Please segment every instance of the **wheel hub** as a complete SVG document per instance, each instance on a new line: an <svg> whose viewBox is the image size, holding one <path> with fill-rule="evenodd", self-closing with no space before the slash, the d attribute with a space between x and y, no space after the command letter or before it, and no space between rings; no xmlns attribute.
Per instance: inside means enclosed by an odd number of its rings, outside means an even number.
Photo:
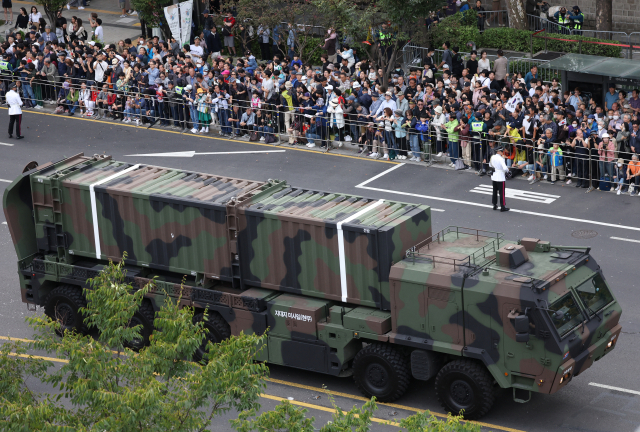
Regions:
<svg viewBox="0 0 640 432"><path fill-rule="evenodd" d="M385 387L388 381L388 376L387 372L384 368L377 364L373 364L368 367L367 372L367 378L370 383L374 386L378 388Z"/></svg>
<svg viewBox="0 0 640 432"><path fill-rule="evenodd" d="M469 384L465 381L457 380L453 382L452 381L450 394L454 402L461 406L466 406L470 405L473 399L473 390Z"/></svg>

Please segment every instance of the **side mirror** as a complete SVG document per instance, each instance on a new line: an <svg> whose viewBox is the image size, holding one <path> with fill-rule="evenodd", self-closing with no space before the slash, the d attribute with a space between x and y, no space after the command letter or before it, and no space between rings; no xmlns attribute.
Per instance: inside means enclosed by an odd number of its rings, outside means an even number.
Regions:
<svg viewBox="0 0 640 432"><path fill-rule="evenodd" d="M514 325L516 332L516 342L529 342L529 317L525 315L520 315L514 318Z"/></svg>

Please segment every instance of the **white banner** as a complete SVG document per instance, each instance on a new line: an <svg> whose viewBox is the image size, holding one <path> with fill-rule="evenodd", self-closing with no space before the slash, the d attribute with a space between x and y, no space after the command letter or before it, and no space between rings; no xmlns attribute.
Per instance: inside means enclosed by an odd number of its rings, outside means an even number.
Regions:
<svg viewBox="0 0 640 432"><path fill-rule="evenodd" d="M524 101L520 93L516 91L516 93L513 97L509 99L505 107L509 112L514 112L516 108L519 103L524 103Z"/></svg>
<svg viewBox="0 0 640 432"><path fill-rule="evenodd" d="M188 43L190 39L192 19L193 0L190 0L166 7L164 9L165 16L167 20L171 34L181 46L185 43Z"/></svg>
<svg viewBox="0 0 640 432"><path fill-rule="evenodd" d="M178 4L180 9L180 21L181 35L180 46L186 43L189 43L191 33L192 19L193 4L193 0L187 0L189 1L182 2Z"/></svg>
<svg viewBox="0 0 640 432"><path fill-rule="evenodd" d="M180 22L178 12L178 5L170 5L172 6L165 7L164 10L165 15L172 37L176 39L176 41L180 43L181 36L180 29Z"/></svg>

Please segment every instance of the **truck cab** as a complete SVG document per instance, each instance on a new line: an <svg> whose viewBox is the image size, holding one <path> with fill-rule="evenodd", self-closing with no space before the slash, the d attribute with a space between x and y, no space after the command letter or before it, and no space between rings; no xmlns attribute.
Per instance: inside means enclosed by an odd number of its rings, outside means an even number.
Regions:
<svg viewBox="0 0 640 432"><path fill-rule="evenodd" d="M441 357L440 364L458 358L472 359L483 365L490 374L494 384L502 388L513 388L514 399L519 402L528 402L531 392L554 393L614 349L621 329L619 322L621 310L610 289L599 266L589 254L588 248L554 246L547 242L529 238L516 241L507 241L498 233L455 227L449 227L408 251L405 258L393 266L390 277L392 331L390 338L398 343L435 352ZM438 394L445 407L455 412L459 409L473 409L462 395L459 400ZM438 393L456 393L435 384Z"/></svg>

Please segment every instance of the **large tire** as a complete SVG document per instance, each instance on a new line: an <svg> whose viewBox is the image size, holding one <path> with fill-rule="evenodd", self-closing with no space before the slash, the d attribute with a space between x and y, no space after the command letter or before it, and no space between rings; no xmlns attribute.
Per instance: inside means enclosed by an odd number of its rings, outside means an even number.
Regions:
<svg viewBox="0 0 640 432"><path fill-rule="evenodd" d="M193 317L194 324L195 323L205 320L205 322L204 326L206 331L206 336L201 346L197 348L193 356L194 360L195 361L199 362L203 360L207 351L206 346L210 340L213 344L219 343L231 336L230 326L219 313L214 311L215 312L208 312L206 320L203 312Z"/></svg>
<svg viewBox="0 0 640 432"><path fill-rule="evenodd" d="M135 351L138 351L149 344L150 338L154 329L154 324L155 312L149 300L143 300L140 306L130 320L129 325L131 327L142 325L140 332L141 337L137 338L125 343L125 346Z"/></svg>
<svg viewBox="0 0 640 432"><path fill-rule="evenodd" d="M401 397L406 391L410 382L410 371L408 359L397 349L391 345L379 343L373 343L360 350L354 359L353 364L354 380L359 390L369 398L375 396L380 402L391 402Z"/></svg>
<svg viewBox="0 0 640 432"><path fill-rule="evenodd" d="M492 377L485 367L476 361L458 359L447 364L439 371L435 381L435 386L437 397L444 409L457 416L462 411L465 419L473 420L483 417L491 408L495 400L495 396L492 383Z"/></svg>
<svg viewBox="0 0 640 432"><path fill-rule="evenodd" d="M69 285L60 285L50 292L45 302L45 314L53 320L57 321L61 324L61 328L56 332L62 336L65 331L75 331L79 333L87 333L88 330L84 322L83 317L79 309L87 306L86 300L80 287Z"/></svg>

